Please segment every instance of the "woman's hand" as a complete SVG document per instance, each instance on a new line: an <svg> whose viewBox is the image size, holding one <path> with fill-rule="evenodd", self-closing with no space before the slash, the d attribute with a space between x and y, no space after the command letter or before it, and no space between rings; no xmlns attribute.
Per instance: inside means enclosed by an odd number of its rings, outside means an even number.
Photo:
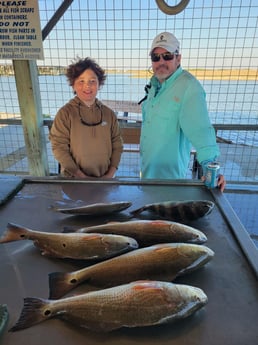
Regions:
<svg viewBox="0 0 258 345"><path fill-rule="evenodd" d="M88 178L90 177L85 174L79 169L74 173L74 176L72 177L79 178Z"/></svg>
<svg viewBox="0 0 258 345"><path fill-rule="evenodd" d="M108 171L107 171L105 175L103 175L103 178L113 178L115 174L117 169L116 168L111 166Z"/></svg>

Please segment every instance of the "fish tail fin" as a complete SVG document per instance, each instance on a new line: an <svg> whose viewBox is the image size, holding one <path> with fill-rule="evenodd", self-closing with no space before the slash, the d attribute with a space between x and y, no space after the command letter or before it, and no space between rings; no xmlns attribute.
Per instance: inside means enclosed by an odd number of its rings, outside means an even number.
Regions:
<svg viewBox="0 0 258 345"><path fill-rule="evenodd" d="M45 300L38 298L31 298L29 297L24 299L24 305L19 318L15 325L11 328L10 327L9 332L13 332L18 331L24 329L53 317L53 316L50 309L48 310L47 311L45 307L50 303L46 300Z"/></svg>
<svg viewBox="0 0 258 345"><path fill-rule="evenodd" d="M130 211L130 214L134 215L134 216L139 214L145 210L145 206L141 207L137 209Z"/></svg>
<svg viewBox="0 0 258 345"><path fill-rule="evenodd" d="M6 229L4 233L0 239L0 243L5 243L20 240L26 239L26 235L28 234L29 229L26 228L22 226L12 223L8 223Z"/></svg>
<svg viewBox="0 0 258 345"><path fill-rule="evenodd" d="M81 283L75 277L74 278L72 273L62 272L54 272L49 274L49 299L58 299L64 295Z"/></svg>
<svg viewBox="0 0 258 345"><path fill-rule="evenodd" d="M58 210L58 206L54 205L50 205L48 208L51 210L56 211Z"/></svg>

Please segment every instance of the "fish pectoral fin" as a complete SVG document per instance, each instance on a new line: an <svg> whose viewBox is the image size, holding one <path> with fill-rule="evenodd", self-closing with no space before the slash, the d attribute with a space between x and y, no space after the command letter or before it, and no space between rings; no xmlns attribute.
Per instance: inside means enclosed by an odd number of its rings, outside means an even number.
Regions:
<svg viewBox="0 0 258 345"><path fill-rule="evenodd" d="M41 255L47 257L52 258L50 257L55 258L56 258L56 254L52 252L47 250L44 248L45 249L40 249L40 251ZM61 258L60 254L59 257L60 258Z"/></svg>
<svg viewBox="0 0 258 345"><path fill-rule="evenodd" d="M75 315L68 312L65 312L57 316L58 317L64 321L74 324L77 327L81 327L89 330L95 332L109 332L118 329L122 327L121 322L117 321L117 322L114 321L96 320L95 321L86 317L86 319L81 315L77 314Z"/></svg>
<svg viewBox="0 0 258 345"><path fill-rule="evenodd" d="M119 323L111 322L100 321L102 322L93 322L87 321L87 324L82 324L79 326L92 330L90 331L99 332L109 332L113 331L122 327L123 326Z"/></svg>
<svg viewBox="0 0 258 345"><path fill-rule="evenodd" d="M133 289L136 290L154 290L152 291L159 290L163 290L157 283L157 281L145 279L141 279L143 280L138 280L133 283Z"/></svg>

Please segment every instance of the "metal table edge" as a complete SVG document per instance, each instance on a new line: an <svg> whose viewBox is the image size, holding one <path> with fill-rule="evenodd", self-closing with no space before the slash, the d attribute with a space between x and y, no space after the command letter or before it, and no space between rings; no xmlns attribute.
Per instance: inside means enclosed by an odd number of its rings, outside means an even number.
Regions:
<svg viewBox="0 0 258 345"><path fill-rule="evenodd" d="M258 279L258 251L254 243L250 237L247 231L231 206L229 202L223 194L219 190L215 189L210 191L211 192L215 200L217 206L219 207L220 211L238 242L241 248L253 270L255 274L257 281Z"/></svg>

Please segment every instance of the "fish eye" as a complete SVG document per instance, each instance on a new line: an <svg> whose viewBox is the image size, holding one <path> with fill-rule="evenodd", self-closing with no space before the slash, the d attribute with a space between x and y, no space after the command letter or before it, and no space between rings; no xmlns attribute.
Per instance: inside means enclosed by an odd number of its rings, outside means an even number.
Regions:
<svg viewBox="0 0 258 345"><path fill-rule="evenodd" d="M45 316L49 316L51 314L51 310L47 309L48 310L45 310L44 314Z"/></svg>

